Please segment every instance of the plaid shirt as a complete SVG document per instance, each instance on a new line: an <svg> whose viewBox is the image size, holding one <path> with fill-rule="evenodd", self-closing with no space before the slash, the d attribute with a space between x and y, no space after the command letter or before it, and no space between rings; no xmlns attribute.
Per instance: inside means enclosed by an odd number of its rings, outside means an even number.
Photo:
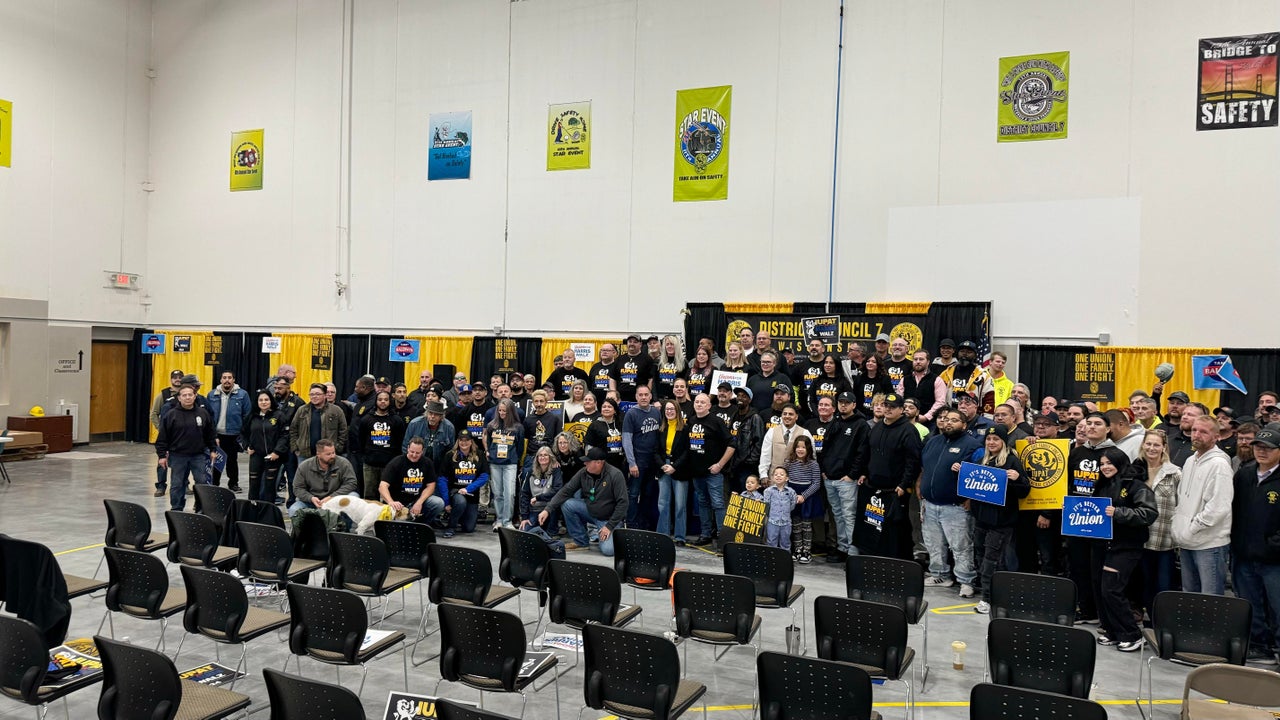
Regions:
<svg viewBox="0 0 1280 720"><path fill-rule="evenodd" d="M1149 529L1149 538L1144 547L1154 551L1165 551L1173 549L1175 545L1171 533L1172 520L1177 503L1177 489L1181 479L1181 470L1171 462L1166 462L1158 471L1155 483L1152 487L1155 497L1158 516Z"/></svg>

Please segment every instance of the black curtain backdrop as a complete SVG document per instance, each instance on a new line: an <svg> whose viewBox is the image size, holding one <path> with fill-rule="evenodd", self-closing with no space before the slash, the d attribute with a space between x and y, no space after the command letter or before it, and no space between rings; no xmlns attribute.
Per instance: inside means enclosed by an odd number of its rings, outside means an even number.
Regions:
<svg viewBox="0 0 1280 720"><path fill-rule="evenodd" d="M725 354L725 337L728 325L723 303L688 303L684 322L685 350L687 355L692 356L700 337L709 337L714 340L717 352L722 358Z"/></svg>
<svg viewBox="0 0 1280 720"><path fill-rule="evenodd" d="M256 390L267 386L276 369L272 364L276 356L261 352L263 339L270 336L270 333L254 332L247 332L241 334L239 363L236 370L240 385L245 388Z"/></svg>
<svg viewBox="0 0 1280 720"><path fill-rule="evenodd" d="M127 362L126 401L126 440L132 442L149 442L150 423L149 418L151 402L152 370L152 356L142 354L142 336L153 331L150 329L134 329Z"/></svg>
<svg viewBox="0 0 1280 720"><path fill-rule="evenodd" d="M1220 405L1232 407L1237 412L1237 416L1252 415L1256 409L1259 394L1264 391L1280 391L1280 353L1274 350L1224 348L1223 353L1229 355L1249 394L1244 394L1231 390L1220 391Z"/></svg>
<svg viewBox="0 0 1280 720"><path fill-rule="evenodd" d="M804 316L819 316L829 314L826 303L818 302L795 302L793 305L793 313Z"/></svg>
<svg viewBox="0 0 1280 720"><path fill-rule="evenodd" d="M367 372L369 353L369 335L334 334L332 338L333 356L333 381L338 389L338 397L345 398L354 392L355 381Z"/></svg>
<svg viewBox="0 0 1280 720"><path fill-rule="evenodd" d="M370 335L370 343L369 372L376 377L387 377L391 383L404 382L404 363L390 360L391 342L400 337L381 335Z"/></svg>
<svg viewBox="0 0 1280 720"><path fill-rule="evenodd" d="M832 314L851 315L858 315L865 314L866 310L866 303L858 302L834 302L827 305L825 312Z"/></svg>
<svg viewBox="0 0 1280 720"><path fill-rule="evenodd" d="M471 380L478 380L487 385L489 378L496 370L497 364L494 357L495 347L495 337L475 336L473 342L471 366L469 370ZM516 338L516 358L513 369L522 373L534 373L540 381L544 379L542 374L541 357L542 338Z"/></svg>
<svg viewBox="0 0 1280 720"><path fill-rule="evenodd" d="M990 302L933 302L921 328L926 338L935 338L938 343L945 337L950 337L958 343L968 340L973 341L982 349L985 340L987 349L990 349L989 328L989 316ZM937 347L926 348L936 356Z"/></svg>
<svg viewBox="0 0 1280 720"><path fill-rule="evenodd" d="M1072 395L1074 388L1074 356L1078 353L1088 353L1094 350L1094 346L1022 345L1019 349L1019 359L1017 371L1017 379L1029 387L1035 407L1031 410L1038 413L1039 403L1045 397L1051 395L1058 399L1064 397L1075 399Z"/></svg>

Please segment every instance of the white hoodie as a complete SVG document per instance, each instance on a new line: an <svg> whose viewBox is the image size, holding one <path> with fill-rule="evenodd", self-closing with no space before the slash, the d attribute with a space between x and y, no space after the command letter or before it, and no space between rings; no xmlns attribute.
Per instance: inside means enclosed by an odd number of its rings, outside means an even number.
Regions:
<svg viewBox="0 0 1280 720"><path fill-rule="evenodd" d="M1173 540L1177 547L1190 550L1203 550L1224 546L1230 544L1231 522L1231 510L1234 492L1233 477L1230 460L1224 451L1215 446L1203 454L1194 453L1185 461L1177 494L1177 504L1171 529Z"/></svg>

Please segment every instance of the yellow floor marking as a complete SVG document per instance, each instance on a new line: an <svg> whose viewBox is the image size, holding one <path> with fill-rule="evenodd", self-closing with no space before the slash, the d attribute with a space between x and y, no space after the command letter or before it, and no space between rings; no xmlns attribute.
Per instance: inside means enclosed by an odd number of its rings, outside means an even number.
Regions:
<svg viewBox="0 0 1280 720"><path fill-rule="evenodd" d="M966 701L918 701L914 704L918 707L968 707L970 703ZM751 710L753 706L749 704L737 705L706 706L709 712L720 711ZM1137 702L1132 699L1119 699L1117 700L1101 700L1095 701L1102 705L1128 705ZM879 708L902 708L906 706L906 702L877 702L872 705ZM1181 698L1174 699L1155 699L1152 704L1161 705L1179 705L1183 702ZM602 720L619 720L618 716L610 715L600 719Z"/></svg>
<svg viewBox="0 0 1280 720"><path fill-rule="evenodd" d="M100 543L81 547L62 551L53 554L56 556L60 556L86 550L104 547L104 543Z"/></svg>
<svg viewBox="0 0 1280 720"><path fill-rule="evenodd" d="M976 607L976 602L974 603L960 604L956 605L934 608L929 611L935 614L972 614L972 608Z"/></svg>

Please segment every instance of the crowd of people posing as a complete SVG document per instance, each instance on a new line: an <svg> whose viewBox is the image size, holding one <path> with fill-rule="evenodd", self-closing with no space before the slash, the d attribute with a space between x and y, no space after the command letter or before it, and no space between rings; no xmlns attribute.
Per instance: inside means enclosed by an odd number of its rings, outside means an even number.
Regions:
<svg viewBox="0 0 1280 720"><path fill-rule="evenodd" d="M1099 623L1098 643L1137 651L1156 593L1171 589L1223 594L1230 571L1234 591L1255 605L1251 661L1274 663L1280 639L1280 429L1276 393L1262 393L1255 417L1192 403L1184 393L1172 392L1161 415L1163 384L1131 394L1128 406L1100 412L1093 404L1046 396L1033 411L1031 389L1007 376L1001 352L980 364L975 343L942 340L936 357L881 334L871 350L854 342L839 356L813 340L801 358L775 350L768 335L746 329L721 357L708 337L687 353L679 337L627 337L624 350L606 342L589 371L578 367L572 349L560 356L545 381L519 372L471 380L459 372L447 386L423 371L416 388L365 375L344 401L333 384L311 384L306 400L293 391L294 369L283 365L269 387L250 397L227 371L207 397L198 394L199 381L176 370L151 415L159 433L156 495L164 495L168 467L171 505L183 507L187 472L200 479L208 462L219 463L209 475L239 490L237 453L249 453L249 497L287 504L293 514L337 495L358 495L442 528L444 536L475 531L480 521L558 536L563 521L569 550L592 548L612 554L612 530L626 526L670 534L678 546L716 544L732 493L766 502L765 542L789 549L798 564L862 553L907 558L927 565L931 587L956 587L982 614L990 610L992 575L1002 568L1069 576L1079 587L1078 623ZM1061 509L1021 510L1018 503L1032 489L1017 444L1065 440L1063 477L1068 495L1106 498L1114 529L1110 540L1063 537ZM1003 505L964 499L956 491L961 462L981 464L1008 477Z"/></svg>

